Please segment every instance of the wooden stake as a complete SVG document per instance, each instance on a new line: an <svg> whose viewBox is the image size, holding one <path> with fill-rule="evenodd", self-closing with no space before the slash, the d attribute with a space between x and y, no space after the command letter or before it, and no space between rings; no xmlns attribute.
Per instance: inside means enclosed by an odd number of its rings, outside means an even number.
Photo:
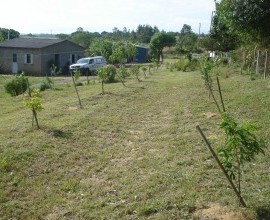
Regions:
<svg viewBox="0 0 270 220"><path fill-rule="evenodd" d="M220 168L223 172L229 182L235 193L239 199L239 201L243 207L246 207L246 203L245 202L241 196L240 192L237 189L229 176L219 159L217 155L211 146L208 140L207 139L199 126L196 126L196 128L200 134L203 140L210 151L218 164Z"/></svg>
<svg viewBox="0 0 270 220"><path fill-rule="evenodd" d="M74 77L72 71L70 71L70 72L73 82L75 89L78 99L80 107L81 109L82 107L81 100L77 89Z"/></svg>
<svg viewBox="0 0 270 220"><path fill-rule="evenodd" d="M223 112L226 112L224 103L222 94L220 84L219 79L217 76L217 81L219 93L222 105Z"/></svg>

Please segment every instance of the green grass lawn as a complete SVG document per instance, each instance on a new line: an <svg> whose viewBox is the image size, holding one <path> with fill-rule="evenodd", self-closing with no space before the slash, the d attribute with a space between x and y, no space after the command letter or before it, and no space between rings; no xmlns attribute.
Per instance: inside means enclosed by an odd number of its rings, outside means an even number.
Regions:
<svg viewBox="0 0 270 220"><path fill-rule="evenodd" d="M237 118L240 123L249 121L259 126L258 135L265 138L268 147L263 155L259 155L256 161L245 166L243 177L243 196L249 207L239 209L237 200L232 190L202 141L195 127L199 124L214 147L222 143L223 137L218 125L220 118L212 113L217 113L213 102L208 99L208 94L203 85L199 72L170 72L164 68L145 78L140 83L130 78L127 83L128 87L124 87L119 83L105 84L106 95L101 95L101 84L93 78L90 84L78 87L82 102L83 108L79 108L75 91L70 78L56 77L56 89L42 92L42 101L44 109L38 116L41 129L32 128L32 115L30 110L25 108L22 103L22 96L12 97L5 93L3 85L11 76L0 76L0 212L0 219L190 219L196 210L217 204L241 215L246 219L252 219L270 212L270 150L269 146L270 130L270 80L252 80L246 76L232 75L228 78L222 77L220 79L226 106L229 112ZM38 85L41 78L28 78L33 86Z"/></svg>

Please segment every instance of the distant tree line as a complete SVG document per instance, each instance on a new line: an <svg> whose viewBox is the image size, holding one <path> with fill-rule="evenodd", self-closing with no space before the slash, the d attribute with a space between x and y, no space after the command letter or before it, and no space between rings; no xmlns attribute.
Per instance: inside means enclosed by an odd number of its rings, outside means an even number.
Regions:
<svg viewBox="0 0 270 220"><path fill-rule="evenodd" d="M88 48L90 42L97 38L99 38L114 41L123 41L138 42L143 44L147 44L150 42L151 38L155 33L159 32L159 29L155 26L153 27L149 25L138 25L136 31L132 30L133 31L129 30L125 27L121 30L120 30L116 27L112 29L112 32L108 32L104 31L100 33L98 32L89 32L80 27L74 32L69 35L67 34L58 34L55 36L61 39L68 39L86 48Z"/></svg>
<svg viewBox="0 0 270 220"><path fill-rule="evenodd" d="M85 30L81 27L77 28L72 34L65 34L61 33L52 36L62 39L67 39L81 46L86 49L86 56L99 55L103 55L110 63L117 62L116 55L120 56L120 61L124 57L127 61L131 59L134 54L134 45L138 44L144 46L149 47L153 59L163 60L163 49L168 47L172 48L170 52L176 55L181 54L185 54L185 55L196 52L201 52L204 50L225 50L230 49L235 46L234 43L235 41L230 38L224 37L220 38L220 31L223 28L219 28L219 21L215 16L213 27L209 35L200 34L200 36L192 31L191 25L184 24L179 32L170 32L160 31L157 26L143 25L139 24L136 30L131 30L124 27L122 31L116 27L110 32L104 31L100 33L98 32L90 32ZM10 39L21 36L16 30L0 28L0 40L6 40L8 37L8 30ZM33 37L47 37L53 35L35 35L30 33L24 36ZM228 48L228 43L233 44L233 45ZM229 39L221 43L220 42L225 39Z"/></svg>
<svg viewBox="0 0 270 220"><path fill-rule="evenodd" d="M174 54L187 54L200 51L199 35L193 32L190 25L184 24L180 32L170 32L160 31L157 26L143 25L139 24L136 30L130 30L124 27L122 31L116 27L112 29L112 32L108 32L104 31L100 33L98 32L89 32L80 27L76 29L76 31L70 34L65 34L61 33L53 36L62 39L67 39L81 46L86 49L86 56L100 55L104 56L110 63L121 62L125 59L130 62L136 53L134 48L136 44L149 47L153 59L162 60L163 58L163 49L167 47L171 47ZM10 35L10 39L21 36L19 32L13 30L9 30ZM7 29L2 29L2 40L7 39ZM45 36L44 34L40 35L35 35L30 33L24 36L33 37Z"/></svg>
<svg viewBox="0 0 270 220"><path fill-rule="evenodd" d="M8 38L10 39L17 38L21 35L20 34L19 32L12 29L2 28L0 28L0 42L8 39Z"/></svg>

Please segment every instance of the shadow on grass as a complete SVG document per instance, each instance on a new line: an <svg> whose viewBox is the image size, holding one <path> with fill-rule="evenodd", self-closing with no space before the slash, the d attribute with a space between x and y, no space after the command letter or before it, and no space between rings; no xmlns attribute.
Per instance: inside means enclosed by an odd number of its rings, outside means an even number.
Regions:
<svg viewBox="0 0 270 220"><path fill-rule="evenodd" d="M59 138L63 138L68 139L72 137L73 136L72 132L69 132L68 130L68 132L57 129L51 129L53 130L49 130L49 133L54 137Z"/></svg>
<svg viewBox="0 0 270 220"><path fill-rule="evenodd" d="M145 87L141 86L133 86L127 85L124 87L132 89L145 89Z"/></svg>
<svg viewBox="0 0 270 220"><path fill-rule="evenodd" d="M59 91L65 90L62 88L54 88L54 90Z"/></svg>
<svg viewBox="0 0 270 220"><path fill-rule="evenodd" d="M257 215L257 219L260 220L270 220L270 207L258 207L256 211Z"/></svg>

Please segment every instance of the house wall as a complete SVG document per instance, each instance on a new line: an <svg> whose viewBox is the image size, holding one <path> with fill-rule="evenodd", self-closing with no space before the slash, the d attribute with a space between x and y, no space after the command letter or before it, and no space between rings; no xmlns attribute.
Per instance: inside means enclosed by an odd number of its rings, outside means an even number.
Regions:
<svg viewBox="0 0 270 220"><path fill-rule="evenodd" d="M17 54L17 68L18 72L23 71L28 75L43 76L51 74L50 68L53 63L57 66L59 71L61 68L62 74L69 74L69 65L72 64L72 56L75 63L79 58L84 57L84 49L81 47L71 42L66 40L40 49L18 48L0 48L0 66L3 66L10 73L14 72L14 68L13 57L13 53ZM26 63L26 54L31 54L32 63Z"/></svg>
<svg viewBox="0 0 270 220"><path fill-rule="evenodd" d="M72 54L74 59L75 57L75 62L80 58L84 56L84 49L68 41L65 41L60 43L49 46L45 48L42 48L42 58L41 56L42 64L42 75L50 74L50 67L53 63L57 66L58 70L61 69L63 75L64 74L68 74L69 67L72 63Z"/></svg>
<svg viewBox="0 0 270 220"><path fill-rule="evenodd" d="M0 48L0 63L8 72L12 73L14 68L13 65L17 65L17 72L19 72L23 71L28 75L36 75L41 72L41 61L40 50L38 49L34 49L14 48ZM26 63L26 54L30 54L31 56L31 63ZM13 54L17 54L17 64L14 64L13 59Z"/></svg>

